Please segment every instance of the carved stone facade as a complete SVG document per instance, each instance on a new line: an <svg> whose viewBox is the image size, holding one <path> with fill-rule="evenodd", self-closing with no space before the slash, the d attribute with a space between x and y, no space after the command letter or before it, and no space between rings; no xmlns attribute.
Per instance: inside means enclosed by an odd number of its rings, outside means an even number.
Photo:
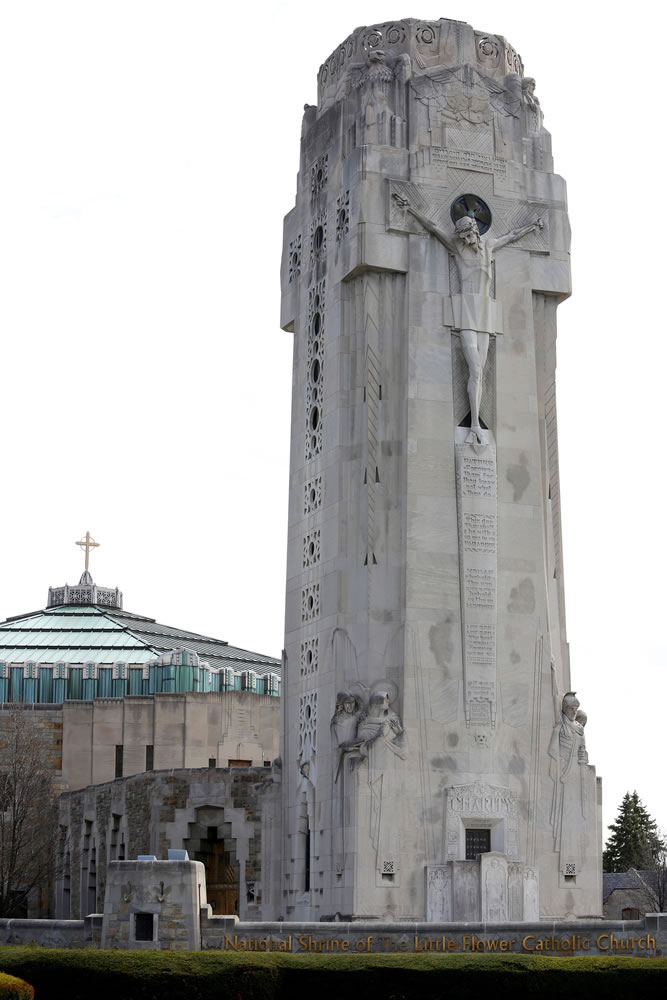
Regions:
<svg viewBox="0 0 667 1000"><path fill-rule="evenodd" d="M553 172L551 145L533 78L524 77L521 57L505 38L481 33L461 21L405 19L356 29L323 63L318 76L318 105L305 107L296 205L285 220L281 322L295 337L282 743L284 808L271 811L272 872L264 881L264 918L320 920L334 915L422 921L429 910L491 921L596 914L601 908L599 786L584 753L581 722L563 721L562 698L571 687L564 609L555 404L556 308L569 293L569 231L564 180ZM305 711L317 695L317 741L306 732ZM428 882L446 888L439 903L429 903Z"/></svg>

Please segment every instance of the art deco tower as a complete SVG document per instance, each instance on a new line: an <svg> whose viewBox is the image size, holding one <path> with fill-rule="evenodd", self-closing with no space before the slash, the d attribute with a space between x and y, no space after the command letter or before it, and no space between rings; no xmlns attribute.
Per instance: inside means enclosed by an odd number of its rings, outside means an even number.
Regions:
<svg viewBox="0 0 667 1000"><path fill-rule="evenodd" d="M521 58L504 38L475 31L464 22L404 20L355 30L321 66L317 105L305 108L295 208L286 217L282 277L282 327L295 334L283 720L282 808L272 813L263 881L264 916L317 920L333 916L405 919L529 919L601 912L599 803L594 770L587 762L582 716L571 686L564 617L555 395L556 305L569 294L569 236L565 184L553 170L551 146L533 80L524 76Z"/></svg>

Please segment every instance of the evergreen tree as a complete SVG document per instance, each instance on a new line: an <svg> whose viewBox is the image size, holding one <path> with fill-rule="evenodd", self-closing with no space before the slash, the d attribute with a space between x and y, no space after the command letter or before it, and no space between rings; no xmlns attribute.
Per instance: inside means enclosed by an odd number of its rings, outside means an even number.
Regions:
<svg viewBox="0 0 667 1000"><path fill-rule="evenodd" d="M616 821L609 826L610 834L603 855L603 872L625 872L632 868L643 870L656 870L660 868L667 846L658 833L656 822L650 816L640 800L636 791L626 793L621 804Z"/></svg>

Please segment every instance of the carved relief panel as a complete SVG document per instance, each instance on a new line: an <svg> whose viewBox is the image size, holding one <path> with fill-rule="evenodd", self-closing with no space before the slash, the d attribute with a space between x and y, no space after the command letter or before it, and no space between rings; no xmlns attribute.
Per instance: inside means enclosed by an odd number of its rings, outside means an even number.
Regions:
<svg viewBox="0 0 667 1000"><path fill-rule="evenodd" d="M481 828L488 827L491 833L490 844L492 851L501 851L513 860L518 859L517 811L516 794L511 789L478 781L471 784L455 786L446 789L444 832L446 860L461 860L466 857L465 842L465 832L468 827Z"/></svg>

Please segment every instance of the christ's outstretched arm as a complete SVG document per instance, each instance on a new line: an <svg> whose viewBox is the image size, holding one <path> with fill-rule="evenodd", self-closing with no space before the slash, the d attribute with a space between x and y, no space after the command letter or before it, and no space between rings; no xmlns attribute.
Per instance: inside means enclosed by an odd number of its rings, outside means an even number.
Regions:
<svg viewBox="0 0 667 1000"><path fill-rule="evenodd" d="M493 252L518 240L525 235L533 231L544 228L544 220L541 218L532 223L489 242Z"/></svg>
<svg viewBox="0 0 667 1000"><path fill-rule="evenodd" d="M442 243L450 252L456 252L456 247L454 241L442 230L420 212L411 206L408 200L395 193L391 196L399 205L414 216L426 230Z"/></svg>

